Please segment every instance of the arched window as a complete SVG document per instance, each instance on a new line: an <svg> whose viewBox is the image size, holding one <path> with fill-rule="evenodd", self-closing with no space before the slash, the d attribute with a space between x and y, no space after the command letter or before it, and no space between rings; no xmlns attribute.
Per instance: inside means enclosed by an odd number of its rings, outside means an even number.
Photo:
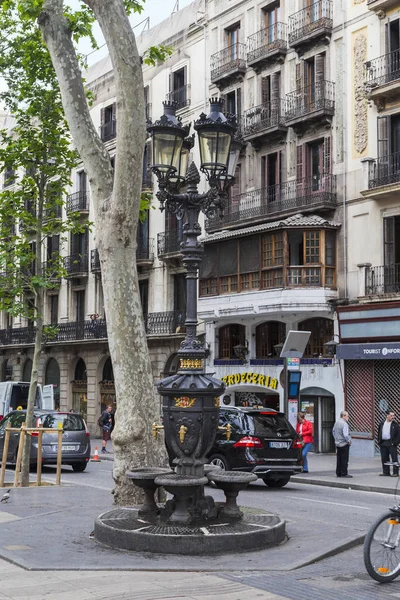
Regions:
<svg viewBox="0 0 400 600"><path fill-rule="evenodd" d="M2 381L11 381L13 378L13 367L12 363L10 359L6 359L3 364Z"/></svg>
<svg viewBox="0 0 400 600"><path fill-rule="evenodd" d="M114 377L111 359L110 356L106 361L104 365L103 370L102 380L105 382L114 382Z"/></svg>
<svg viewBox="0 0 400 600"><path fill-rule="evenodd" d="M220 328L219 331L219 359L232 359L239 358L235 355L234 348L235 346L240 345L245 346L245 328L243 325L235 324L231 324Z"/></svg>
<svg viewBox="0 0 400 600"><path fill-rule="evenodd" d="M301 322L298 327L300 331L312 331L303 357L317 357L327 354L327 348L323 345L332 340L334 331L333 322L331 319L321 318L313 318Z"/></svg>
<svg viewBox="0 0 400 600"><path fill-rule="evenodd" d="M32 366L33 364L32 360L28 358L25 362L24 364L22 376L22 381L26 382L30 382L32 370Z"/></svg>
<svg viewBox="0 0 400 600"><path fill-rule="evenodd" d="M87 375L85 362L80 358L77 363L76 367L75 368L75 373L74 380L77 381L87 381Z"/></svg>
<svg viewBox="0 0 400 600"><path fill-rule="evenodd" d="M58 363L54 358L50 358L48 362L46 367L45 378L45 385L53 385L53 390L55 405L58 408L60 404L60 369Z"/></svg>
<svg viewBox="0 0 400 600"><path fill-rule="evenodd" d="M256 329L256 358L263 359L271 358L275 356L274 346L281 343L284 343L286 335L286 327L285 323L271 321L260 324Z"/></svg>

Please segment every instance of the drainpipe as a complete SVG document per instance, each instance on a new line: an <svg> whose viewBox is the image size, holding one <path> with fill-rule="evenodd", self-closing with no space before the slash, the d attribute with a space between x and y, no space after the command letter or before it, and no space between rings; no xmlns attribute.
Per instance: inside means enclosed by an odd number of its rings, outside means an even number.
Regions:
<svg viewBox="0 0 400 600"><path fill-rule="evenodd" d="M204 78L204 101L203 99L204 107L204 112L207 113L207 99L208 95L207 80L208 80L207 75L207 44L206 31L207 23L203 24L203 25L198 22L198 15L202 15L206 17L206 0L204 0L204 11L197 10L196 15L195 24L198 26L203 28L204 52L205 77Z"/></svg>
<svg viewBox="0 0 400 600"><path fill-rule="evenodd" d="M347 298L348 294L347 269L347 221L346 208L347 186L348 165L347 164L348 155L347 144L348 137L347 136L347 96L347 71L346 67L347 63L345 59L347 55L347 44L345 34L345 23L347 12L345 8L345 4L346 0L342 0L341 5L343 18L342 27L343 53L343 125L344 136L343 145L344 172L343 175L343 264L344 286L344 297Z"/></svg>

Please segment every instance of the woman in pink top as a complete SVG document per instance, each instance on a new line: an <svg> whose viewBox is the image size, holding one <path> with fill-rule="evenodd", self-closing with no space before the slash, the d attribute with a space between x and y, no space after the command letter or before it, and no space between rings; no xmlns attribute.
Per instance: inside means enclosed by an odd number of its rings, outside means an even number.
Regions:
<svg viewBox="0 0 400 600"><path fill-rule="evenodd" d="M303 462L303 472L308 474L308 462L307 455L314 441L313 438L313 424L305 419L306 415L302 412L298 412L297 421L296 432L300 435L302 440L304 444L302 452Z"/></svg>

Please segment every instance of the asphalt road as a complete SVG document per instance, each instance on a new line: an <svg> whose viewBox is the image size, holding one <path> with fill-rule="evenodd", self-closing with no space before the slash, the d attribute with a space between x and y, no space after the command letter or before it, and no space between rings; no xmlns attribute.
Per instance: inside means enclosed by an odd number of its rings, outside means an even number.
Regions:
<svg viewBox="0 0 400 600"><path fill-rule="evenodd" d="M348 489L331 488L291 483L283 489L269 489L259 480L240 495L240 504L267 509L278 513L287 520L288 542L277 548L263 550L261 562L255 553L242 554L239 564L234 555L219 556L217 561L209 561L208 557L197 560L198 568L204 571L212 571L224 580L239 582L263 591L281 595L287 599L329 600L344 596L361 600L400 598L400 580L381 586L369 578L363 565L361 545L306 566L294 568L314 555L320 555L336 541L359 536L366 533L371 523L393 503L392 497L385 494ZM77 489L82 488L82 495L87 494L103 503L108 501L108 493L112 488L112 462L101 461L100 463L90 463L85 473L74 473L70 467L62 468L62 480L66 487L56 492L68 502L68 494L78 498ZM181 559L172 557L167 561L155 561L154 569L194 569L195 562L188 556L182 564ZM130 557L125 560L124 554L115 552L115 556L103 550L104 557L111 568L118 564L123 568L144 568L144 563L128 566L132 561ZM44 467L43 479L55 482L55 468ZM219 490L209 488L210 493L218 499L223 497ZM85 557L90 549L86 544L82 549ZM13 533L17 536L17 521L13 525ZM3 524L3 530L5 534L7 525Z"/></svg>

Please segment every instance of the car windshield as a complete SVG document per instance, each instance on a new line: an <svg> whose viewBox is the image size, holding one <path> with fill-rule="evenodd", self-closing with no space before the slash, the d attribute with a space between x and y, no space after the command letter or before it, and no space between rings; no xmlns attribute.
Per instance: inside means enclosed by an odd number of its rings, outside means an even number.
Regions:
<svg viewBox="0 0 400 600"><path fill-rule="evenodd" d="M245 417L247 421L250 434L261 437L277 437L277 433L283 436L293 435L294 431L292 427L285 417L279 413L273 414L264 414L256 412L258 413L247 413Z"/></svg>
<svg viewBox="0 0 400 600"><path fill-rule="evenodd" d="M41 419L44 428L49 428L58 429L58 427L62 427L66 431L81 431L85 429L84 423L82 417L78 415L70 414L65 414L55 413L53 414L48 414L41 417Z"/></svg>

